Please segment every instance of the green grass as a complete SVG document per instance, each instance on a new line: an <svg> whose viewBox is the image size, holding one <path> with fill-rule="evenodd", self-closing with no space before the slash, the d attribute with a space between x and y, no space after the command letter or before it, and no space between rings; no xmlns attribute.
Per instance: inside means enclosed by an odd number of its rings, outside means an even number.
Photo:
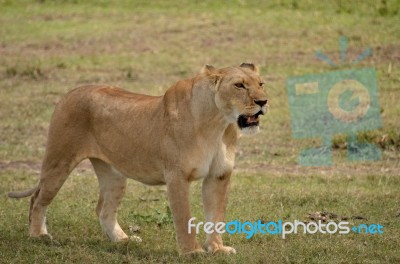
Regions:
<svg viewBox="0 0 400 264"><path fill-rule="evenodd" d="M239 253L234 256L210 256L190 260L178 256L172 223L168 214L164 188L150 188L131 181L120 214L120 223L126 231L132 223L140 225L143 243L113 244L102 234L94 212L98 189L94 173L86 166L78 168L69 179L49 209L49 230L60 244L28 239L27 213L29 200L11 200L0 196L0 262L11 263L103 262L108 263L214 262L221 263L399 263L400 225L399 189L400 161L400 87L400 25L398 1L313 1L309 0L233 1L228 8L224 1L116 1L16 1L0 0L0 180L0 195L12 190L24 189L35 184L45 148L47 129L54 105L68 90L86 83L108 83L133 91L156 95L161 94L177 80L193 76L206 64L223 67L251 61L259 65L268 90L271 111L262 121L262 132L254 137L242 138L238 149L237 162L226 220L303 220L310 212L327 211L346 216L363 215L369 220L352 220L356 225L362 222L383 224L384 235L293 235L284 240L277 236L257 236L248 240L240 235L223 235L226 243L235 247ZM356 67L375 67L377 71L383 127L379 130L360 133L359 140L378 144L383 150L382 160L375 162L352 163L345 160L345 135L337 135L334 139L334 166L321 168L305 168L297 165L297 157L301 148L320 145L320 139L294 140L291 136L285 81L290 76L331 71L330 67L315 58L314 52L320 48L336 62L340 61L338 39L342 34L349 38L348 61L352 60L366 48L371 47L374 54ZM199 188L200 182L193 187L193 214L199 219L203 219ZM204 241L204 233L198 238Z"/></svg>
<svg viewBox="0 0 400 264"><path fill-rule="evenodd" d="M300 176L270 176L266 174L243 174L234 176L226 220L255 221L259 219L266 221L305 219L309 213L319 211L333 212L341 216L363 216L369 220L349 220L352 226L364 223L381 223L384 227L384 235L353 234L343 235L306 235L302 234L290 235L284 240L279 236L257 234L248 240L242 235L224 235L225 242L235 247L239 253L234 256L208 256L190 260L195 263L214 261L224 263L242 263L251 256L253 263L303 262L308 263L361 263L395 263L399 261L398 248L400 222L398 207L400 178L391 176L339 176L329 177L318 175ZM133 181L129 182L126 196L119 214L120 223L125 230L129 230L129 225L139 225L143 243L131 243L113 244L102 234L94 211L97 195L97 180L90 171L82 171L70 177L52 205L48 217L48 226L59 245L46 241L27 239L27 214L28 204L26 200L12 200L2 197L0 232L0 254L5 262L12 262L16 260L43 263L43 262L116 263L126 262L133 263L188 262L187 258L179 257L176 250L173 225L167 211L165 188L149 188ZM33 175L23 170L3 171L0 176L4 179L0 191L4 192L10 189L23 187L21 183L34 184ZM200 184L196 183L193 187L193 197L192 201L193 215L199 220L204 221L201 205ZM204 240L204 234L200 234L199 239Z"/></svg>

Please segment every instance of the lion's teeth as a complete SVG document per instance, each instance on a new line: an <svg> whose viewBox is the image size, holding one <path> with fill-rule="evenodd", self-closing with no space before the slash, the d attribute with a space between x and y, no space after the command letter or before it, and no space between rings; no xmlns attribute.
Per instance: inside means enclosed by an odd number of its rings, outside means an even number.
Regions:
<svg viewBox="0 0 400 264"><path fill-rule="evenodd" d="M257 120L258 119L254 116L250 116L248 117L247 118L247 122L256 122Z"/></svg>

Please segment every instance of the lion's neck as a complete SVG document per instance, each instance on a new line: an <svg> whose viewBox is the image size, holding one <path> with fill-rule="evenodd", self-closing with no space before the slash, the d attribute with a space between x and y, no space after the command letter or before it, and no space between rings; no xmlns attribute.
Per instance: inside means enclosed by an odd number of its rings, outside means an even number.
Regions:
<svg viewBox="0 0 400 264"><path fill-rule="evenodd" d="M192 94L190 102L191 109L196 126L196 130L204 135L215 137L222 137L225 130L229 124L222 112L218 109L215 103L215 95L211 88L206 85L208 80L200 79L193 85L192 90Z"/></svg>
<svg viewBox="0 0 400 264"><path fill-rule="evenodd" d="M184 80L178 82L166 92L163 98L163 103L165 107L165 112L162 117L167 118L167 127L174 123L177 129L184 127L188 135L198 134L205 138L217 140L221 138L229 123L224 116L219 110L215 104L214 93L211 87L213 85L208 79L198 76L192 79Z"/></svg>

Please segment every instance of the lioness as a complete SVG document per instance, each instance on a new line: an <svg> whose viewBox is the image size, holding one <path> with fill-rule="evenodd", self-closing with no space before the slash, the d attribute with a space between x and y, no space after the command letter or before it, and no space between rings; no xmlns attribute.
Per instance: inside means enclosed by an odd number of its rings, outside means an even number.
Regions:
<svg viewBox="0 0 400 264"><path fill-rule="evenodd" d="M49 236L45 222L45 214L47 208L75 166L83 160L89 158L93 166L99 182L100 194L96 210L102 228L112 241L120 241L129 239L117 222L117 209L125 192L127 177L149 185L166 184L168 197L175 227L178 245L181 253L191 253L204 251L196 240L195 232L188 233L188 221L191 217L189 201L189 186L192 181L202 179L203 202L206 221L215 222L223 221L227 202L228 187L234 164L235 151L239 130L246 134L253 134L259 130L259 116L267 112L267 99L257 68L252 64L244 63L237 67L219 69L206 65L200 74L193 78L180 81L167 90L163 96L151 96L133 93L112 86L96 85L80 87L69 92L57 105L51 120L45 157L42 166L40 180L37 186L24 192L10 192L9 196L15 198L31 196L29 218L29 232L31 237ZM204 248L207 252L235 253L235 248L224 246L220 235L215 232L207 236Z"/></svg>

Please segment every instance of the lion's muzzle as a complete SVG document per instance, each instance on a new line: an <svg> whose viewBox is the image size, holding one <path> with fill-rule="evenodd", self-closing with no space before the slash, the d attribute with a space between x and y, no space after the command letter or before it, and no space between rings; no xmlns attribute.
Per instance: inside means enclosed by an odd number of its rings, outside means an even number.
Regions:
<svg viewBox="0 0 400 264"><path fill-rule="evenodd" d="M252 115L250 114L240 114L237 120L237 123L240 129L246 128L259 126L260 119L259 118L260 115L264 115L267 111L267 100L256 100L253 102L261 108L257 113Z"/></svg>
<svg viewBox="0 0 400 264"><path fill-rule="evenodd" d="M238 125L241 129L244 128L254 126L259 126L259 115L264 115L264 112L260 110L259 112L258 112L254 115L241 115L239 116L237 121Z"/></svg>

